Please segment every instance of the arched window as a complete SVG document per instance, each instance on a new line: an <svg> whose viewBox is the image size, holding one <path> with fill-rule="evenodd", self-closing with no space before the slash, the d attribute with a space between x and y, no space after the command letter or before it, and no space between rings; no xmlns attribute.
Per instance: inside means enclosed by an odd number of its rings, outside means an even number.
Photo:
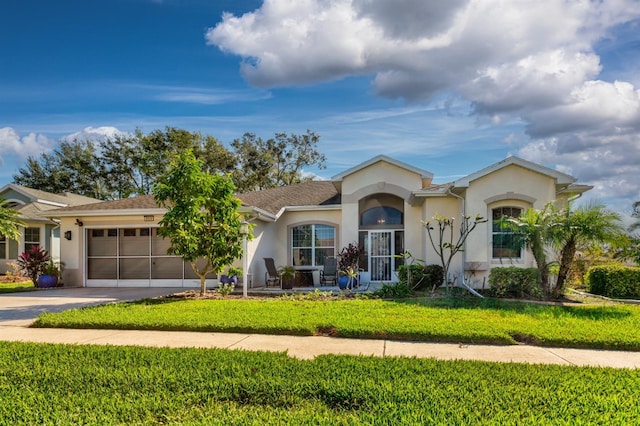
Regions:
<svg viewBox="0 0 640 426"><path fill-rule="evenodd" d="M335 227L329 225L317 224L305 224L291 228L291 244L292 265L297 266L320 266L324 264L325 257L335 257L336 253L335 242Z"/></svg>
<svg viewBox="0 0 640 426"><path fill-rule="evenodd" d="M361 215L360 226L380 226L403 225L403 212L393 207L385 206L380 206L378 207L374 207L364 211Z"/></svg>
<svg viewBox="0 0 640 426"><path fill-rule="evenodd" d="M512 230L501 227L499 221L504 217L518 217L522 214L522 209L517 207L501 207L492 209L492 258L496 259L505 258L519 259L522 258L522 241L516 236Z"/></svg>

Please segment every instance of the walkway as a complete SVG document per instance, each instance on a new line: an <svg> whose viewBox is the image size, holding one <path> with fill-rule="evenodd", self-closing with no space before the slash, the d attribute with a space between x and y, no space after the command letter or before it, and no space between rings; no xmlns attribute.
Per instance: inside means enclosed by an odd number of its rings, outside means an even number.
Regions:
<svg viewBox="0 0 640 426"><path fill-rule="evenodd" d="M224 333L145 331L125 330L87 330L27 328L41 310L49 311L119 300L153 297L173 292L177 289L62 289L43 292L21 293L0 295L0 340L13 341L77 344L124 345L136 345L156 347L194 347L273 351L286 351L290 356L308 360L321 354L342 354L376 356L402 356L448 360L460 359L469 360L586 366L603 366L617 368L640 368L640 352L607 351L560 348L547 348L525 345L502 346L494 345L473 345L366 339L349 339L319 336L292 336Z"/></svg>

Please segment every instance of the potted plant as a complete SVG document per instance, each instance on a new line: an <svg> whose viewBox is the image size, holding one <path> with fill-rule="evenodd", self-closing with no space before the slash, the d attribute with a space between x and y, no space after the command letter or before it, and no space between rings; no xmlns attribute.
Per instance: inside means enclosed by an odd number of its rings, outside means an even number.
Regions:
<svg viewBox="0 0 640 426"><path fill-rule="evenodd" d="M43 272L45 267L51 260L50 256L47 251L42 248L38 245L33 245L30 250L22 253L17 259L17 263L20 268L25 271L26 275L30 278L36 287L40 287L38 280L38 278Z"/></svg>
<svg viewBox="0 0 640 426"><path fill-rule="evenodd" d="M362 251L357 243L349 243L348 246L343 247L340 253L339 253L338 268L339 273L338 282L340 289L352 288L357 285L357 279L359 268L360 258L362 254Z"/></svg>
<svg viewBox="0 0 640 426"><path fill-rule="evenodd" d="M220 284L230 284L234 287L238 282L238 277L242 276L242 268L230 266L227 271L227 274L222 274L220 277Z"/></svg>
<svg viewBox="0 0 640 426"><path fill-rule="evenodd" d="M38 287L43 288L49 288L56 287L59 280L60 270L56 264L50 259L48 263L43 266L41 275L37 279Z"/></svg>
<svg viewBox="0 0 640 426"><path fill-rule="evenodd" d="M234 284L238 284L237 283L240 277L242 277L243 273L243 272L242 268L233 266L228 268L227 274Z"/></svg>
<svg viewBox="0 0 640 426"><path fill-rule="evenodd" d="M279 273L281 277L281 289L293 289L294 282L296 273L296 270L294 266L287 265L279 268Z"/></svg>

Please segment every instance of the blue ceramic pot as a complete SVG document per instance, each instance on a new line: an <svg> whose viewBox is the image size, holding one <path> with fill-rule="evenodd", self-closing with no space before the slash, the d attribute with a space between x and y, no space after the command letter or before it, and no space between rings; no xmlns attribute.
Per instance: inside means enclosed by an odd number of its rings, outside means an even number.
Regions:
<svg viewBox="0 0 640 426"><path fill-rule="evenodd" d="M58 281L58 277L54 275L40 275L37 280L37 286L40 288L52 288L56 286Z"/></svg>
<svg viewBox="0 0 640 426"><path fill-rule="evenodd" d="M349 282L349 277L345 275L342 275L338 277L338 285L341 290L347 289Z"/></svg>

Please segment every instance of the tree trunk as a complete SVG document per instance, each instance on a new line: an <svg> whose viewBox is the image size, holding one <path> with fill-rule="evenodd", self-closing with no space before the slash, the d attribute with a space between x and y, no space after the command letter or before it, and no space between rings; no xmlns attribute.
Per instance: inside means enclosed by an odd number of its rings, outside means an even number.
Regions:
<svg viewBox="0 0 640 426"><path fill-rule="evenodd" d="M206 275L201 275L200 277L199 275L200 281L200 293L203 297L206 293Z"/></svg>
<svg viewBox="0 0 640 426"><path fill-rule="evenodd" d="M548 265L546 261L546 255L544 251L544 247L540 245L536 244L532 244L531 250L534 256L535 262L540 274L540 281L542 289L544 293L545 298L551 297L551 289L549 284L549 280Z"/></svg>
<svg viewBox="0 0 640 426"><path fill-rule="evenodd" d="M563 293L566 281L568 279L576 249L576 243L575 238L571 237L567 242L561 251L561 257L557 281L554 291L554 296L557 300Z"/></svg>

